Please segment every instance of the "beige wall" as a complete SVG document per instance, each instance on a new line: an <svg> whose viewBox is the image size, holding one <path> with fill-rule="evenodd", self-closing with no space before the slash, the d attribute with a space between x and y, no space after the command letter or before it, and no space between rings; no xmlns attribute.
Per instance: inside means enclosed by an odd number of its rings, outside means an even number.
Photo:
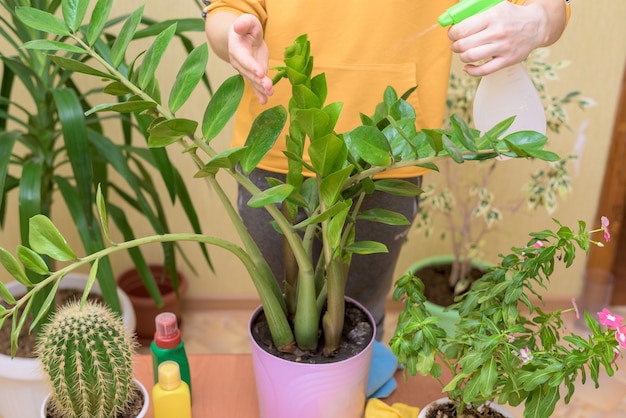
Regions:
<svg viewBox="0 0 626 418"><path fill-rule="evenodd" d="M596 100L599 105L584 112L574 110L570 112L572 126L577 128L583 126L586 138L577 169L573 174L573 193L559 208L554 216L567 224L574 224L579 218L592 224L596 217L596 208L613 124L616 101L626 56L626 28L623 24L623 18L626 14L626 2L617 0L596 0L589 2L574 0L572 6L572 17L567 31L560 42L551 49L551 59L568 59L573 64L561 73L561 81L553 89L564 91L579 90ZM200 253L194 245L182 244L190 259L198 261L195 275L185 265L180 268L192 278L188 298L221 297L247 297L256 293L246 272L234 257L218 249L211 250L216 273L211 272L201 260ZM192 179L193 171L185 158L175 147L171 152L183 173L194 196L206 232L228 238L235 236L213 192L208 189L202 180ZM486 249L487 258L493 261L497 260L497 254L524 242L528 232L551 226L550 216L542 212L531 213L522 211L506 219L499 234L492 235ZM174 8L171 3L160 0L145 1L127 0L115 4L115 12L120 13L132 11L141 4L146 4L145 15L161 19L176 17L196 17L199 11L193 1L178 2ZM449 252L446 243L433 238L426 243L418 232L412 230L397 268L398 276L415 260L424 256ZM585 261L582 257L577 260L576 266L567 272L559 270L554 276L550 291L553 297L568 297L578 293ZM522 191L509 188L511 177L526 176L537 167L525 161L511 161L506 169L498 171L500 176L495 185L499 200L517 196ZM172 65L161 69L162 91L167 92L184 56L174 50L168 58ZM207 98L206 93L200 88L184 111L183 116L201 119ZM213 84L217 85L233 72L226 64L212 56L209 66L209 74ZM551 149L561 154L570 153L574 146L571 133L564 138L559 137L551 138ZM0 245L13 251L18 242L17 231L9 221L9 227L0 235ZM113 261L116 271L121 272L132 264L126 256L116 256ZM170 210L173 231L187 231L190 227L184 222L176 223L176 207ZM54 218L63 232L67 218L62 207L57 207ZM217 140L219 150L227 146L230 126ZM426 176L426 182L437 183L437 174ZM228 192L235 198L235 186L230 182ZM67 234L68 241L78 243L77 237ZM204 42L203 34L195 36L196 42ZM159 262L157 252L150 257L152 261ZM149 233L147 228L137 232ZM14 212L9 219L16 217Z"/></svg>

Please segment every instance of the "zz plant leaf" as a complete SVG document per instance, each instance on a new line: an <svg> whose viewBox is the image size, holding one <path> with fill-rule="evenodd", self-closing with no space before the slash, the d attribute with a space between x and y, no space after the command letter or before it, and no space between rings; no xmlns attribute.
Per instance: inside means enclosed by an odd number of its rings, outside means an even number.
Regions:
<svg viewBox="0 0 626 418"><path fill-rule="evenodd" d="M29 242L33 250L40 254L48 255L54 259L60 261L71 261L77 258L74 252L56 227L49 218L43 215L36 215L30 219Z"/></svg>

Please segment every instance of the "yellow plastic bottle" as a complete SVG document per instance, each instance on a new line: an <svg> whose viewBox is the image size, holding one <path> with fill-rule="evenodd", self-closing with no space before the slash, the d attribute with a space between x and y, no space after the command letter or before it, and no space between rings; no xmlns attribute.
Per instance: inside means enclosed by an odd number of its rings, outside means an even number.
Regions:
<svg viewBox="0 0 626 418"><path fill-rule="evenodd" d="M175 361L164 361L158 367L158 383L152 388L152 398L154 413L154 418L191 418L191 400L189 387L185 382L181 380L180 367Z"/></svg>

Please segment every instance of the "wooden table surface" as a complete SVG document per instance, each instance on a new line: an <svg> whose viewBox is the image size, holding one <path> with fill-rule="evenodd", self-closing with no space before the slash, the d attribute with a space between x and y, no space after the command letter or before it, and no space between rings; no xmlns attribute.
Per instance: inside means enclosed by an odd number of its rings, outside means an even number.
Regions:
<svg viewBox="0 0 626 418"><path fill-rule="evenodd" d="M194 418L232 417L243 418L258 418L257 397L251 358L250 354L211 354L209 355L190 355L189 359L191 375L193 403L192 410ZM438 383L433 378L420 376L410 377L405 381L402 374L399 370L396 375L398 387L390 397L383 400L391 405L395 402L400 402L420 407L431 401L441 397L441 389ZM152 360L150 355L138 355L135 360L135 377L145 385L150 393L153 386ZM146 418L153 418L152 405Z"/></svg>

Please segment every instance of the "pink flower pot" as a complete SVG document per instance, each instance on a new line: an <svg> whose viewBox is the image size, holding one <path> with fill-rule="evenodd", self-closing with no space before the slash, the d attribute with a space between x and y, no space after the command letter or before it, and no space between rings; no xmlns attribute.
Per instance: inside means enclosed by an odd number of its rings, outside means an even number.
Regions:
<svg viewBox="0 0 626 418"><path fill-rule="evenodd" d="M249 333L252 349L252 358L255 374L260 414L260 418L361 418L365 409L367 380L372 356L373 337L365 349L352 358L334 363L322 364L297 363L276 357L259 346L250 332L252 324L263 308L259 306L250 319ZM351 300L367 314L375 335L375 324L370 314L359 304Z"/></svg>

